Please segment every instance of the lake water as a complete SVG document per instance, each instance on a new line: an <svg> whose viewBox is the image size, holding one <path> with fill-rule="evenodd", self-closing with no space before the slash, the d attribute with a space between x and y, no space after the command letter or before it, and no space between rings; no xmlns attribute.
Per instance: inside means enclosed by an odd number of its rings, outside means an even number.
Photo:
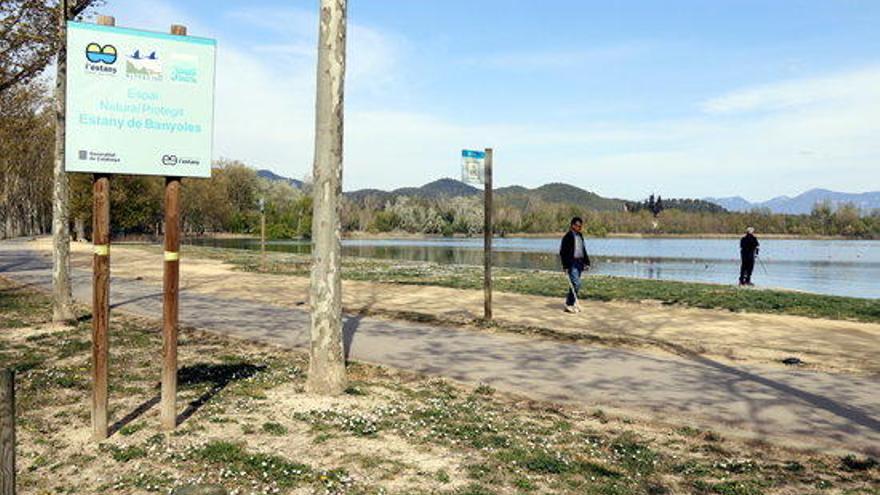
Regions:
<svg viewBox="0 0 880 495"><path fill-rule="evenodd" d="M761 255L752 279L758 286L791 289L816 293L880 299L880 241L763 239L761 243ZM593 262L593 273L639 278L732 284L737 282L739 271L738 239L626 238L587 238L587 248ZM348 256L472 265L482 265L482 238L434 238L420 239L343 240L343 254ZM494 240L496 266L553 270L558 269L558 239L534 238L499 238ZM259 250L259 239L226 239L201 238L186 240L192 244ZM271 241L266 244L268 250L306 254L310 253L310 243L301 241Z"/></svg>

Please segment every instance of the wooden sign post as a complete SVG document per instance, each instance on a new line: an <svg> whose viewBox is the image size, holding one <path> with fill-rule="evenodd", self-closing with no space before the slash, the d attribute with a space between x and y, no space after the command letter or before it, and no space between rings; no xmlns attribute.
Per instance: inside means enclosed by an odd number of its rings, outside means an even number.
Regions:
<svg viewBox="0 0 880 495"><path fill-rule="evenodd" d="M259 201L259 205L261 220L261 225L260 229L261 235L261 271L266 271L266 227L265 204L265 199L260 197Z"/></svg>
<svg viewBox="0 0 880 495"><path fill-rule="evenodd" d="M100 442L108 437L108 377L109 355L109 310L110 268L110 182L108 174L93 174L93 243L94 247L93 264L92 345L92 378L93 382L91 415L93 439ZM108 16L99 16L96 23L106 26L115 26L115 18Z"/></svg>
<svg viewBox="0 0 880 495"><path fill-rule="evenodd" d="M484 205L484 320L489 321L493 319L492 308L492 249L493 227L492 210L493 212L493 187L492 172L493 152L493 148L485 148Z"/></svg>
<svg viewBox="0 0 880 495"><path fill-rule="evenodd" d="M160 420L162 429L173 430L177 424L176 404L178 363L177 358L179 320L179 261L180 239L180 199L181 177L166 177L165 192L164 258L163 325L163 360L161 386ZM181 25L171 25L171 35L186 36L187 28Z"/></svg>

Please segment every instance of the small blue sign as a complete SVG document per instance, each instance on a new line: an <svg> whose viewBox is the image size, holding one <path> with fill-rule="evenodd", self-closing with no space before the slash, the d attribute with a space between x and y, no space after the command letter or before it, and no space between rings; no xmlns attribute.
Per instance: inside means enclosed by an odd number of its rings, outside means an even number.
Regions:
<svg viewBox="0 0 880 495"><path fill-rule="evenodd" d="M462 157L465 158L484 159L485 157L485 152L483 151L466 150L462 150Z"/></svg>

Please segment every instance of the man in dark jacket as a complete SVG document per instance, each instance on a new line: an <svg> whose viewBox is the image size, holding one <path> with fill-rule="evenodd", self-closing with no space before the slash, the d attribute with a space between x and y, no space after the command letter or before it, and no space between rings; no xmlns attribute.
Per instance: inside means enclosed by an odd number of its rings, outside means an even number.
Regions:
<svg viewBox="0 0 880 495"><path fill-rule="evenodd" d="M571 283L566 299L565 306L565 311L574 313L579 311L579 307L575 306L576 300L576 292L580 289L581 283L581 276L584 271L590 267L590 260L587 253L583 237L581 233L583 226L582 218L574 217L570 223L570 229L562 239L560 249L560 258L564 272L568 276Z"/></svg>
<svg viewBox="0 0 880 495"><path fill-rule="evenodd" d="M746 232L745 236L740 239L741 261L741 268L739 281L739 285L744 286L752 286L751 278L755 263L755 259L759 252L759 243L754 234L755 228L749 227Z"/></svg>

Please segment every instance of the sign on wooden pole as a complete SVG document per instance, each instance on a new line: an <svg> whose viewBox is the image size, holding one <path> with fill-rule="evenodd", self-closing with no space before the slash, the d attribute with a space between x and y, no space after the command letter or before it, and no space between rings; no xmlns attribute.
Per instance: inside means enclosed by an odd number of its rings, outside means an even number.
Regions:
<svg viewBox="0 0 880 495"><path fill-rule="evenodd" d="M462 182L470 184L483 184L484 190L484 320L492 320L492 248L493 226L492 214L493 206L492 163L493 150L487 147L484 151L462 150Z"/></svg>
<svg viewBox="0 0 880 495"><path fill-rule="evenodd" d="M493 319L492 308L492 255L493 221L492 217L493 205L493 184L492 169L493 151L490 147L485 150L484 193L484 319L488 321Z"/></svg>
<svg viewBox="0 0 880 495"><path fill-rule="evenodd" d="M109 174L165 175L165 226L162 393L160 417L164 429L176 427L177 343L179 299L180 190L182 177L211 177L214 86L215 40L186 36L186 27L173 25L169 34L115 27L113 17L99 16L97 25L75 22L67 22L66 56L67 66L65 119L68 125L65 143L65 172L94 172L93 199L94 203L93 353L92 427L95 440L107 438L108 369L109 273L110 216Z"/></svg>

